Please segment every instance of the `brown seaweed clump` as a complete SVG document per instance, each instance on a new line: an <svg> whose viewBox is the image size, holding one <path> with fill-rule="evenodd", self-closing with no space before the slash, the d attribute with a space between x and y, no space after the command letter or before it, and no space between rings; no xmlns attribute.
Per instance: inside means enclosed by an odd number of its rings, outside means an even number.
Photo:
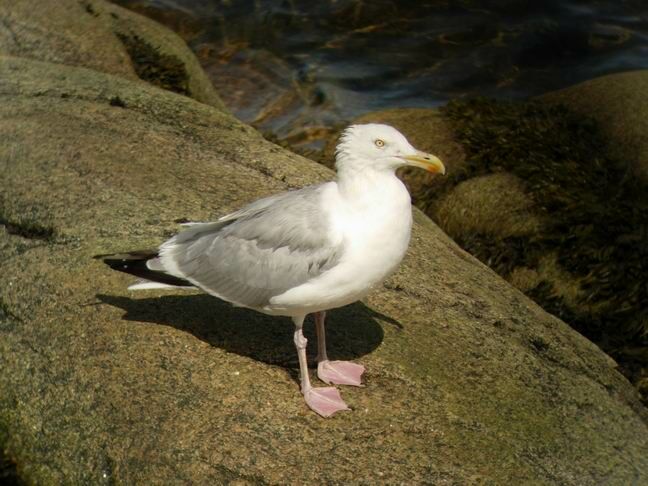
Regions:
<svg viewBox="0 0 648 486"><path fill-rule="evenodd" d="M466 232L451 235L466 249L506 278L517 268L537 268L542 258L552 254L561 272L577 282L578 291L575 299L565 298L558 290L557 281L541 280L526 292L543 307L561 318L616 357L626 373L647 398L648 370L648 188L631 176L629 166L608 156L607 142L593 121L573 113L563 106L535 102L506 102L483 99L452 101L442 111L455 130L468 155L468 164L453 176L451 187L474 177L507 172L518 178L533 201L533 209L542 223L541 228L529 235L506 237L488 232Z"/></svg>
<svg viewBox="0 0 648 486"><path fill-rule="evenodd" d="M169 90L183 95L190 96L189 83L189 76L182 61L171 55L165 54L142 38L136 35L131 36L123 35L119 35L120 39L127 51L139 78L163 89Z"/></svg>

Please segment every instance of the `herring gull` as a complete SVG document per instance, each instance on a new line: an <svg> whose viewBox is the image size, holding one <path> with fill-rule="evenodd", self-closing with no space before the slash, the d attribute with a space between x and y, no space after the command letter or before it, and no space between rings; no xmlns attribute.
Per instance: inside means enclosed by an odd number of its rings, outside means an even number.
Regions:
<svg viewBox="0 0 648 486"><path fill-rule="evenodd" d="M433 173L445 173L444 165L437 157L415 149L400 132L390 126L378 124L351 125L341 135L336 151L337 180L260 199L214 222L188 223L185 229L153 250L98 256L112 268L142 278L131 289L194 287L237 306L249 308L267 314L291 317L295 325L294 340L299 360L302 393L308 406L319 415L326 417L348 408L335 387L313 387L309 377L306 354L307 341L302 332L305 316L314 313L318 340L317 371L319 379L328 384L360 386L364 367L355 363L329 360L326 353L325 334L325 312L363 298L369 291L397 269L409 244L412 222L410 194L395 174L396 169L406 165L419 167Z"/></svg>

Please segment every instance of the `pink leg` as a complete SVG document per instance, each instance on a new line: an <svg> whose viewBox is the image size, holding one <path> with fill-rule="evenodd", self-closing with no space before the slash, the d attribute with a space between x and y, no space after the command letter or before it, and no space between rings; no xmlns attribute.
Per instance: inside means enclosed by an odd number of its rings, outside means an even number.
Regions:
<svg viewBox="0 0 648 486"><path fill-rule="evenodd" d="M322 311L314 314L318 341L318 353L317 357L318 365L318 377L324 382L328 384L335 383L333 384L361 386L361 377L365 370L364 366L346 361L329 361L326 352L325 325L326 312Z"/></svg>
<svg viewBox="0 0 648 486"><path fill-rule="evenodd" d="M307 404L313 411L324 417L329 417L338 411L350 409L341 398L337 389L333 387L327 387L315 388L311 386L308 370L306 352L307 339L303 336L302 329L303 323L305 316L292 318L296 328L294 335L294 340L298 355L300 368L301 386L301 390Z"/></svg>

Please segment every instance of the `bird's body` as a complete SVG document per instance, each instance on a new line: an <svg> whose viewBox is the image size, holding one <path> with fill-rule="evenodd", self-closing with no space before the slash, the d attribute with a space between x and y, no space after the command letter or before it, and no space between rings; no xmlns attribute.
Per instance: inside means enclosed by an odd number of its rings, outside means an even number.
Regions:
<svg viewBox="0 0 648 486"><path fill-rule="evenodd" d="M411 225L411 210L409 194L400 180L396 179L381 187L381 192L369 192L375 196L360 199L347 197L335 182L322 185L322 207L327 208L329 234L339 253L336 265L306 282L270 299L269 305L261 311L291 316L331 309L343 306L363 298L373 286L381 282L397 268L408 247Z"/></svg>
<svg viewBox="0 0 648 486"><path fill-rule="evenodd" d="M306 341L301 331L306 314L315 313L319 341L318 374L326 382L359 385L363 367L352 363L327 361L324 340L324 312L359 300L397 268L408 247L412 222L410 196L404 185L394 174L396 168L407 163L424 167L432 171L444 171L443 166L435 157L417 151L393 128L382 125L359 125L348 128L338 145L337 158L338 180L261 199L213 223L189 223L186 229L162 244L156 252L103 255L104 260L113 268L145 278L130 289L194 286L221 299L268 314L290 316L296 324L295 342L300 360L303 392L310 407L325 417L346 407L335 388L313 388L308 377L305 352Z"/></svg>

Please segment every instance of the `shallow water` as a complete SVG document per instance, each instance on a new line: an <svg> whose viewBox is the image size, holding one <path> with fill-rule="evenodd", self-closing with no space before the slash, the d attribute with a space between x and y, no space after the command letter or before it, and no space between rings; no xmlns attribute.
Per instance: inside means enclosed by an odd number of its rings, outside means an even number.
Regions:
<svg viewBox="0 0 648 486"><path fill-rule="evenodd" d="M648 67L648 0L558 1L521 0L396 2L384 1L331 0L323 2L267 0L119 0L121 4L162 21L180 33L198 55L226 104L239 118L294 144L318 139L331 128L369 111L395 107L434 107L456 97L483 95L505 98L518 98L550 91L605 74Z"/></svg>

